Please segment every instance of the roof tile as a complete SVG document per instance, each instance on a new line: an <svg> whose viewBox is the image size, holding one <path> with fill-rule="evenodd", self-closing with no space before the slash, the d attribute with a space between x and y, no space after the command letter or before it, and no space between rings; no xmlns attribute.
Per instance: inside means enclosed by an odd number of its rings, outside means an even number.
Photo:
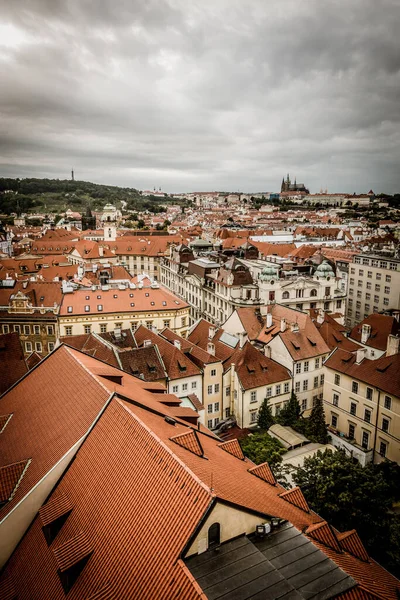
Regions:
<svg viewBox="0 0 400 600"><path fill-rule="evenodd" d="M241 460L244 460L244 455L239 442L237 439L234 439L218 444L218 447L222 449L232 455Z"/></svg>
<svg viewBox="0 0 400 600"><path fill-rule="evenodd" d="M286 491L280 494L280 497L301 509L306 512L310 512L310 509L301 489L298 487L294 488Z"/></svg>
<svg viewBox="0 0 400 600"><path fill-rule="evenodd" d="M195 454L199 456L204 456L204 452L200 442L196 433L192 428L188 431L178 435L170 438L171 440Z"/></svg>
<svg viewBox="0 0 400 600"><path fill-rule="evenodd" d="M271 468L267 462L265 462L253 467L248 469L249 473L250 473L271 484L272 485L276 485L276 480Z"/></svg>
<svg viewBox="0 0 400 600"><path fill-rule="evenodd" d="M85 532L81 532L71 538L53 550L58 566L61 572L64 572L81 560L86 557L93 551L93 547Z"/></svg>

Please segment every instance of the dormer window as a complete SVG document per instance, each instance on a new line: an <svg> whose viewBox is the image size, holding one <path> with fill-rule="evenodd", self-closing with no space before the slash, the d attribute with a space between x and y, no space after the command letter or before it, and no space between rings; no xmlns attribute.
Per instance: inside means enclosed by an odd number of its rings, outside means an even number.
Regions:
<svg viewBox="0 0 400 600"><path fill-rule="evenodd" d="M89 305L85 305L85 312L90 312L90 306Z"/></svg>
<svg viewBox="0 0 400 600"><path fill-rule="evenodd" d="M162 303L163 306L166 306L167 304L166 300L165 302L164 300Z"/></svg>
<svg viewBox="0 0 400 600"><path fill-rule="evenodd" d="M97 305L97 309L98 311L102 311L103 309L103 305Z"/></svg>

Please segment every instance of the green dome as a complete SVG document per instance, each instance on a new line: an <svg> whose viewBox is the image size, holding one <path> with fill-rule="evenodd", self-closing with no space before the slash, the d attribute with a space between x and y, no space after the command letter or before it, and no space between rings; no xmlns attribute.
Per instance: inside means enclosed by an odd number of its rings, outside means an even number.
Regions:
<svg viewBox="0 0 400 600"><path fill-rule="evenodd" d="M260 279L264 281L266 280L270 280L272 278L277 278L278 274L277 275L277 271L273 266L269 265L271 266L266 266L262 271L260 275Z"/></svg>
<svg viewBox="0 0 400 600"><path fill-rule="evenodd" d="M327 277L334 277L335 275L333 270L330 264L325 260L316 268L315 275L317 276L326 278Z"/></svg>

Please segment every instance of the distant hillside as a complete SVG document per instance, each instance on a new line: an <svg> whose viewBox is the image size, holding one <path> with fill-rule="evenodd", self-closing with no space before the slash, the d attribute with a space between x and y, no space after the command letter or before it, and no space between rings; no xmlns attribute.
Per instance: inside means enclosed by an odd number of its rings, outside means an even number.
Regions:
<svg viewBox="0 0 400 600"><path fill-rule="evenodd" d="M168 196L161 198L150 196L142 196L140 192L133 188L123 188L115 186L96 184L90 182L66 180L37 179L33 178L23 179L0 178L0 213L7 214L18 212L60 213L69 208L78 211L83 211L89 203L93 210L101 209L107 201L122 209L122 202L126 202L126 212L148 210L154 212L162 212L160 204L173 201Z"/></svg>

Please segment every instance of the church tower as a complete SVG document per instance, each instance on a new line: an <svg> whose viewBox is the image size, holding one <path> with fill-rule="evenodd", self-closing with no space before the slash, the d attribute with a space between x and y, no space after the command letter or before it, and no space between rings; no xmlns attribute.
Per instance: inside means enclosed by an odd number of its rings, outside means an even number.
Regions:
<svg viewBox="0 0 400 600"><path fill-rule="evenodd" d="M110 204L106 204L104 208L102 218L102 222L104 229L104 241L115 241L117 234L117 212L115 207Z"/></svg>

